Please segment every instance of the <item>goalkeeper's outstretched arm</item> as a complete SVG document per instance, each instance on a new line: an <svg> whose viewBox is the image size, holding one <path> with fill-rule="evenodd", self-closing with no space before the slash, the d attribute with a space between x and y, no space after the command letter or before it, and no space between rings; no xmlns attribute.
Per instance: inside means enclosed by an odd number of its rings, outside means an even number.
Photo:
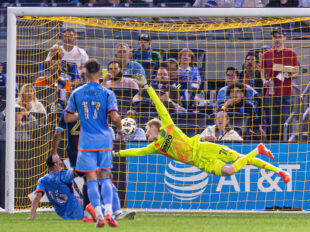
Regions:
<svg viewBox="0 0 310 232"><path fill-rule="evenodd" d="M120 150L119 152L115 152L114 151L113 156L118 157L129 157L142 156L147 155L154 154L158 153L155 148L155 146L153 142L146 147L138 149L134 149Z"/></svg>

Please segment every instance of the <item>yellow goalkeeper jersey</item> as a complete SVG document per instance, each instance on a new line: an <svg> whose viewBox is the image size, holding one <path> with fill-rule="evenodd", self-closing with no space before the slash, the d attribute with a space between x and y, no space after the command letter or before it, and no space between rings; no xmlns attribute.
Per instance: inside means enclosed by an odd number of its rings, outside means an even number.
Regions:
<svg viewBox="0 0 310 232"><path fill-rule="evenodd" d="M191 138L185 135L173 122L167 110L151 86L147 90L156 107L158 113L161 120L162 126L159 134L156 141L153 142L144 148L137 149L120 150L120 156L140 156L160 153L168 157L181 162L193 165L199 147L200 135L197 135Z"/></svg>

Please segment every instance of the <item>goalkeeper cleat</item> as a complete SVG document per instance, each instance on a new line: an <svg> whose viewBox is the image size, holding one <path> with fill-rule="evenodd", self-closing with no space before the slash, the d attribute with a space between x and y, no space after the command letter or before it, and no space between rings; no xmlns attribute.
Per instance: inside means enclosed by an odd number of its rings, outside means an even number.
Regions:
<svg viewBox="0 0 310 232"><path fill-rule="evenodd" d="M83 221L85 223L92 223L97 221L91 218L86 217L88 216L84 216Z"/></svg>
<svg viewBox="0 0 310 232"><path fill-rule="evenodd" d="M272 159L274 158L274 157L271 151L265 147L265 145L261 143L261 145L260 143L257 147L258 153L259 154L265 155Z"/></svg>
<svg viewBox="0 0 310 232"><path fill-rule="evenodd" d="M104 217L106 218L105 219L106 221L109 225L109 227L118 227L118 223L109 215L108 215Z"/></svg>
<svg viewBox="0 0 310 232"><path fill-rule="evenodd" d="M286 183L290 182L291 178L290 174L288 172L281 170L283 171L281 171L278 173L282 178L284 182L285 183Z"/></svg>
<svg viewBox="0 0 310 232"><path fill-rule="evenodd" d="M122 212L116 215L115 216L115 220L120 220L124 219L133 220L135 219L136 213L135 211L130 211L128 212Z"/></svg>
<svg viewBox="0 0 310 232"><path fill-rule="evenodd" d="M104 227L106 222L105 221L103 218L98 218L97 222L95 227L98 228Z"/></svg>
<svg viewBox="0 0 310 232"><path fill-rule="evenodd" d="M85 208L85 209L91 216L93 221L96 222L96 214L94 209L91 203L89 203Z"/></svg>

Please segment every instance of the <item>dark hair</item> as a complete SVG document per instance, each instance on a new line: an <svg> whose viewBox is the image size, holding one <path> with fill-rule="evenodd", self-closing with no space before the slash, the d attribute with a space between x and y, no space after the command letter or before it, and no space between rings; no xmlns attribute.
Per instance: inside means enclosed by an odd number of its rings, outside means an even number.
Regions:
<svg viewBox="0 0 310 232"><path fill-rule="evenodd" d="M49 168L50 168L54 167L55 163L53 162L52 155L48 156L46 159L46 163L48 167Z"/></svg>
<svg viewBox="0 0 310 232"><path fill-rule="evenodd" d="M246 60L248 56L254 56L256 60L256 62L260 62L259 61L258 53L257 53L254 51L250 51L246 54L245 58Z"/></svg>
<svg viewBox="0 0 310 232"><path fill-rule="evenodd" d="M238 82L235 83L230 85L229 85L227 89L227 96L229 96L231 91L235 88L239 88L245 95L245 87L242 83Z"/></svg>
<svg viewBox="0 0 310 232"><path fill-rule="evenodd" d="M67 28L63 30L62 29L62 34L65 34L67 32L73 32L75 35L75 30L72 28Z"/></svg>
<svg viewBox="0 0 310 232"><path fill-rule="evenodd" d="M113 64L118 64L120 69L122 69L122 65L120 61L116 60L113 60L108 63L107 67L108 69L110 65Z"/></svg>
<svg viewBox="0 0 310 232"><path fill-rule="evenodd" d="M177 68L178 69L179 69L179 65L178 61L174 58L170 58L167 60L167 64L172 63L170 64L175 64Z"/></svg>
<svg viewBox="0 0 310 232"><path fill-rule="evenodd" d="M95 74L99 72L101 70L101 66L97 59L91 58L93 59L89 59L85 64L85 67L87 71L87 73L91 74Z"/></svg>
<svg viewBox="0 0 310 232"><path fill-rule="evenodd" d="M226 70L225 74L229 71L233 71L237 77L238 75L239 77L239 71L234 67L230 67L226 68Z"/></svg>

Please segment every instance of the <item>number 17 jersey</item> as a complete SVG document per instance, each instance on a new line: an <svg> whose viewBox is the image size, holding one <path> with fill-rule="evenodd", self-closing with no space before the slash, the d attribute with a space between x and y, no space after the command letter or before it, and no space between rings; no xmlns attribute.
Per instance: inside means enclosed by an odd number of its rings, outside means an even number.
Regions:
<svg viewBox="0 0 310 232"><path fill-rule="evenodd" d="M107 120L107 116L109 112L118 110L116 97L114 93L110 90L106 88L95 82L90 82L76 89L71 95L68 101L66 111L70 113L78 112L81 124L80 125L80 131L78 151L97 151L112 150L113 146L111 132L110 132Z"/></svg>

